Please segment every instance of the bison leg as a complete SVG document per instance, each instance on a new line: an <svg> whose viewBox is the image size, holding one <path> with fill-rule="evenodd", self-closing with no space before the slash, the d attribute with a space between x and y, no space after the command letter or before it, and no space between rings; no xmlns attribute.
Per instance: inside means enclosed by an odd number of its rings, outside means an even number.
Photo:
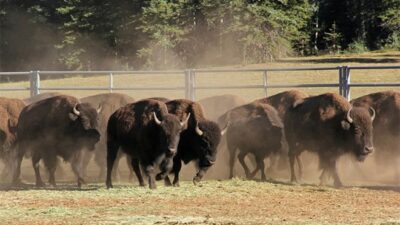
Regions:
<svg viewBox="0 0 400 225"><path fill-rule="evenodd" d="M77 178L77 185L80 189L82 185L82 184L86 183L85 182L83 178L82 159L83 161L82 153L83 153L82 151L77 151L72 159L71 163L71 167L74 173Z"/></svg>
<svg viewBox="0 0 400 225"><path fill-rule="evenodd" d="M232 179L233 178L233 174L235 161L235 157L236 149L233 147L228 145L229 155L229 179Z"/></svg>
<svg viewBox="0 0 400 225"><path fill-rule="evenodd" d="M39 164L41 157L41 155L36 153L37 154L33 154L32 159L32 163L34 170L36 178L36 186L39 187L44 187L45 185L41 177L40 172L40 168Z"/></svg>
<svg viewBox="0 0 400 225"><path fill-rule="evenodd" d="M94 154L93 151L84 150L83 154L82 155L82 171L83 177L87 177L87 168L89 164L91 159L92 159ZM94 151L98 151L97 149Z"/></svg>
<svg viewBox="0 0 400 225"><path fill-rule="evenodd" d="M166 178L164 177L167 177L169 172L170 172L173 166L173 159L169 158L165 158L161 163L160 166L160 170L161 172L156 175L156 180L162 180Z"/></svg>
<svg viewBox="0 0 400 225"><path fill-rule="evenodd" d="M302 162L300 158L300 155L296 155L295 158L298 165L298 176L301 181L303 174L303 167Z"/></svg>
<svg viewBox="0 0 400 225"><path fill-rule="evenodd" d="M174 175L173 186L178 187L180 186L179 181L179 175L182 165L181 159L176 157L174 159L173 169Z"/></svg>
<svg viewBox="0 0 400 225"><path fill-rule="evenodd" d="M289 152L289 159L290 167L291 177L290 181L293 182L297 182L297 180L294 168L295 158L296 157L294 153L290 151Z"/></svg>
<svg viewBox="0 0 400 225"><path fill-rule="evenodd" d="M111 141L107 141L107 171L106 182L106 186L107 188L111 188L113 187L112 184L111 177L114 164L119 149L119 145L114 143Z"/></svg>
<svg viewBox="0 0 400 225"><path fill-rule="evenodd" d="M21 164L23 159L25 147L24 148L21 144L16 150L12 152L11 157L12 158L14 162L12 168L12 184L14 185L18 185L22 183L20 179L21 168Z"/></svg>
<svg viewBox="0 0 400 225"><path fill-rule="evenodd" d="M139 182L139 185L144 187L145 185L142 174L141 173L140 167L139 164L139 160L136 158L132 158L131 160L131 164L133 171L134 171ZM128 156L127 157L128 159Z"/></svg>
<svg viewBox="0 0 400 225"><path fill-rule="evenodd" d="M246 154L247 156L247 152L240 152L238 155L238 159L243 168L245 172L246 177L247 179L251 179L251 175L249 169L245 163L245 159L244 161Z"/></svg>
<svg viewBox="0 0 400 225"><path fill-rule="evenodd" d="M47 152L43 154L43 160L46 167L48 171L49 175L49 183L54 187L56 187L55 177L55 173L57 166L57 156L49 152Z"/></svg>
<svg viewBox="0 0 400 225"><path fill-rule="evenodd" d="M337 188L344 186L343 185L339 177L338 172L336 166L336 160L334 160L331 165L331 170L334 181L334 186Z"/></svg>
<svg viewBox="0 0 400 225"><path fill-rule="evenodd" d="M154 174L154 169L153 165L147 165L144 167L145 169L146 176L148 176L149 188L151 189L155 189L156 187L155 180L153 176Z"/></svg>
<svg viewBox="0 0 400 225"><path fill-rule="evenodd" d="M261 173L261 181L266 181L265 168L265 166L263 158L259 156L256 156L256 161L257 167L253 172L251 175L252 179L255 176L258 171L259 169Z"/></svg>

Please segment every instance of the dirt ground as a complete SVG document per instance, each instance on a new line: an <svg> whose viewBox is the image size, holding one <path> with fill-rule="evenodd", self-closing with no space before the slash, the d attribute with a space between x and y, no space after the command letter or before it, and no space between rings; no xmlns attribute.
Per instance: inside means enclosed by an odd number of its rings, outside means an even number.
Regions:
<svg viewBox="0 0 400 225"><path fill-rule="evenodd" d="M227 181L206 181L197 186L188 181L183 182L180 188L164 187L160 182L158 188L154 191L131 184L117 184L115 188L109 190L105 189L103 184L90 184L79 190L72 184L61 184L55 189L36 189L32 186L27 186L21 190L8 190L3 184L0 194L0 224L400 224L400 188L387 186L351 187L339 189L309 185L294 185L277 182L244 181L239 178Z"/></svg>

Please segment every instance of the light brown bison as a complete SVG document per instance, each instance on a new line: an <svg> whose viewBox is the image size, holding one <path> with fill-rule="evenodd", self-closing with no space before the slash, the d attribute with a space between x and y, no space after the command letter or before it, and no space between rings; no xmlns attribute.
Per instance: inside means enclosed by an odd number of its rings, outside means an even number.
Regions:
<svg viewBox="0 0 400 225"><path fill-rule="evenodd" d="M289 157L291 173L291 181L296 183L296 177L294 171L294 158L302 153L305 149L317 153L319 157L320 168L323 170L320 178L321 184L325 184L328 176L332 176L334 180L334 184L337 188L342 185L336 167L336 162L339 156L345 153L353 153L359 161L364 160L366 156L373 151L373 142L372 138L373 132L372 122L374 119L375 113L373 109L368 110L361 107L352 107L348 101L338 94L329 93L306 98L296 103L287 111L284 122L286 136L289 147Z"/></svg>
<svg viewBox="0 0 400 225"><path fill-rule="evenodd" d="M373 123L374 131L374 144L376 148L376 154L375 152L376 161L380 166L395 165L397 159L400 154L400 92L394 91L386 91L369 94L350 101L353 105L367 108L373 107L377 113ZM400 175L398 170L396 170L397 179L400 180Z"/></svg>
<svg viewBox="0 0 400 225"><path fill-rule="evenodd" d="M107 124L110 116L118 109L130 103L134 103L134 99L128 95L116 93L105 93L86 97L79 99L84 103L88 103L99 108L99 116L98 114L99 121L98 125L99 129L101 135L99 143L96 144L96 151L85 151L83 162L83 170L85 171L88 164L94 154L94 160L100 169L99 175L99 179L103 180L105 178L106 166L106 159L107 155L106 142L107 138L106 137ZM115 163L114 171L117 171L118 167L118 163ZM130 160L128 160L129 164L130 166ZM119 158L123 155L121 155L117 158Z"/></svg>
<svg viewBox="0 0 400 225"><path fill-rule="evenodd" d="M119 109L112 114L108 122L107 131L107 173L106 184L107 188L112 188L111 174L114 162L120 148L132 158L132 167L138 178L141 186L145 185L140 170L139 165L139 161L149 179L149 187L152 189L157 187L153 176L155 167L160 165L161 173L166 174L172 169L173 162L173 158L176 154L180 137L180 133L186 128L187 121L190 117L190 114L181 122L177 116L169 113L165 103L155 100L148 99L129 104Z"/></svg>
<svg viewBox="0 0 400 225"><path fill-rule="evenodd" d="M2 172L1 179L3 180L8 178L11 171L11 165L10 152L15 146L17 134L17 125L19 116L22 110L25 106L24 101L17 99L13 99L0 97L0 153L0 157L3 161L5 166Z"/></svg>
<svg viewBox="0 0 400 225"><path fill-rule="evenodd" d="M87 103L81 103L75 97L64 95L60 95L36 102L24 108L21 113L19 118L17 131L18 135L18 147L14 153L15 164L13 170L13 182L15 185L19 181L21 162L24 155L27 151L31 152L33 165L36 177L36 185L40 187L44 186L39 169L39 162L42 158L49 173L49 183L54 186L56 185L55 178L55 172L57 164L57 156L61 157L66 161L71 162L71 166L73 171L77 177L77 183L79 187L84 183L81 167L82 153L83 147L94 151L95 145L99 140L100 136L97 125L98 114L95 108Z"/></svg>

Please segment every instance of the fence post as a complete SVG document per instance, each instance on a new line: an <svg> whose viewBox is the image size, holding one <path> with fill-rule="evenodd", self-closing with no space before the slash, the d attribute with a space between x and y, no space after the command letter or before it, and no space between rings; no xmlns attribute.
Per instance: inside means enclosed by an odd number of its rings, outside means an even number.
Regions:
<svg viewBox="0 0 400 225"><path fill-rule="evenodd" d="M338 78L339 90L339 94L343 96L342 89L342 71L340 65L338 68L339 73L338 74Z"/></svg>
<svg viewBox="0 0 400 225"><path fill-rule="evenodd" d="M191 90L190 96L190 100L194 101L196 97L195 92L195 71L193 70L191 70L189 71L190 75L190 92Z"/></svg>
<svg viewBox="0 0 400 225"><path fill-rule="evenodd" d="M345 94L345 96L348 101L350 101L351 97L350 88L351 79L350 72L350 67L348 66L344 66L344 81L345 81L344 85L345 89L344 88Z"/></svg>
<svg viewBox="0 0 400 225"><path fill-rule="evenodd" d="M267 70L264 70L263 75L263 82L265 97L268 97L268 92L267 88L268 82L268 75Z"/></svg>
<svg viewBox="0 0 400 225"><path fill-rule="evenodd" d="M39 71L31 71L30 80L30 96L32 97L36 95L40 94L40 76Z"/></svg>
<svg viewBox="0 0 400 225"><path fill-rule="evenodd" d="M113 74L111 71L109 74L109 92L112 93L113 91L114 85L113 78Z"/></svg>
<svg viewBox="0 0 400 225"><path fill-rule="evenodd" d="M190 80L190 70L186 70L184 71L185 79L185 97L186 99L190 99L191 95L190 87L191 89Z"/></svg>

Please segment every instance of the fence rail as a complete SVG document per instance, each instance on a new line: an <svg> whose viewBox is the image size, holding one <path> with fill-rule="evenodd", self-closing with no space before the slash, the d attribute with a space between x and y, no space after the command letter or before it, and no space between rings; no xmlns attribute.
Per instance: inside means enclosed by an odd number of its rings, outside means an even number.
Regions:
<svg viewBox="0 0 400 225"><path fill-rule="evenodd" d="M0 88L0 91L18 91L29 90L32 97L43 91L72 90L92 90L107 91L111 92L116 91L139 90L181 90L185 91L185 98L195 100L196 96L196 90L225 89L263 89L266 97L268 94L268 90L276 88L309 88L332 87L338 87L340 94L348 99L351 97L351 87L400 87L400 83L351 83L351 71L360 70L373 70L400 69L400 65L396 66L348 66L326 67L300 68L264 69L197 69L166 71L40 71L18 72L0 72L0 76L29 76L30 83L29 87L14 87ZM338 83L300 84L269 84L269 72L288 72L290 71L337 71L338 75ZM114 77L120 75L130 75L134 76L139 75L180 75L184 76L184 86L160 87L115 87L114 82ZM262 84L256 85L242 85L206 86L196 85L196 77L209 73L213 73L217 76L220 73L241 73L244 72L258 72L263 73L263 79ZM52 76L55 75L109 75L108 86L98 87L88 86L90 87L41 87L40 82L41 80L40 75Z"/></svg>

